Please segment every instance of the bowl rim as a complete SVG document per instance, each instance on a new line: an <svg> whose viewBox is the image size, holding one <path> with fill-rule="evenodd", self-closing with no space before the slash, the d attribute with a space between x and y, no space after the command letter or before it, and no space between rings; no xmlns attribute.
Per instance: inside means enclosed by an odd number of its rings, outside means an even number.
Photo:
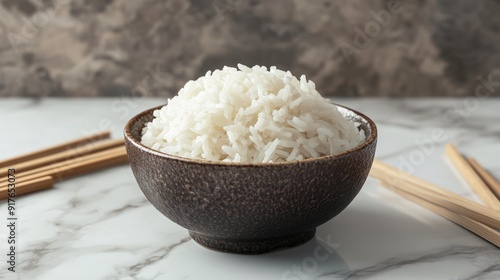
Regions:
<svg viewBox="0 0 500 280"><path fill-rule="evenodd" d="M279 162L228 162L188 158L180 156L164 153L146 146L139 142L132 136L130 131L132 126L137 120L145 115L151 114L156 110L163 108L166 104L154 107L141 112L130 119L125 125L124 132L125 140L129 142L137 148L145 152L161 157L186 163L196 164L200 165L221 166L246 167L277 166L289 165L322 161L342 158L364 149L372 144L377 140L378 134L377 127L374 121L362 113L348 107L331 102L333 104L352 112L366 121L371 130L369 137L362 143L350 149L340 153L327 155L299 160Z"/></svg>

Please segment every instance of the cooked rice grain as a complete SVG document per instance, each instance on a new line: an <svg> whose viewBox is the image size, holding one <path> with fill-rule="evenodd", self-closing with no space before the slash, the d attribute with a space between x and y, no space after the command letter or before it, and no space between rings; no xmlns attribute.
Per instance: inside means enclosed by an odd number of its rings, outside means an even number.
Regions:
<svg viewBox="0 0 500 280"><path fill-rule="evenodd" d="M167 105L154 112L154 119L144 127L141 143L147 146L165 153L190 158L230 162L274 162L298 160L343 152L356 146L365 139L363 133L358 130L358 124L346 120L339 112L337 107L321 96L315 88L315 84L302 76L298 79L289 73L270 66L269 72L266 67L255 66L251 68L239 64L237 68L228 67L208 73L195 81L189 81L179 92L177 96L169 100Z"/></svg>

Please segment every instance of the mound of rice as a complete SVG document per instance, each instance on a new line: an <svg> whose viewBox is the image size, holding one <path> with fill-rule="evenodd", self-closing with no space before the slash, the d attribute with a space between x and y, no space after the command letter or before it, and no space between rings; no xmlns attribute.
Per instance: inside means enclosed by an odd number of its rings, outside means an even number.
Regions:
<svg viewBox="0 0 500 280"><path fill-rule="evenodd" d="M237 68L228 67L208 73L195 81L189 81L179 92L177 96L169 100L167 105L154 112L155 119L144 127L141 143L161 152L188 158L235 162L276 162L298 160L343 152L356 146L364 139L364 135L358 131L358 124L348 121L341 115L336 107L318 93L313 82L307 80L304 75L298 79L290 73L271 67L268 72L266 67L255 66L251 68L239 64Z"/></svg>

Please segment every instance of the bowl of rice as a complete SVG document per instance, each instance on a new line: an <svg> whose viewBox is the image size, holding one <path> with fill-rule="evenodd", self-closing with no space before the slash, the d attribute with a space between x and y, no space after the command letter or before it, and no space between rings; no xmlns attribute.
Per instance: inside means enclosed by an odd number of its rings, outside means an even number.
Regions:
<svg viewBox="0 0 500 280"><path fill-rule="evenodd" d="M377 129L375 123L362 113L330 102L319 94L314 84L303 76L297 78L287 71L257 66L249 68L239 64L237 68L228 67L208 73L194 81L190 81L166 104L140 113L127 123L124 132L130 165L140 188L154 207L168 218L188 230L190 235L197 243L214 250L245 254L257 254L302 244L314 237L316 228L334 217L347 207L363 186L373 162L377 139Z"/></svg>

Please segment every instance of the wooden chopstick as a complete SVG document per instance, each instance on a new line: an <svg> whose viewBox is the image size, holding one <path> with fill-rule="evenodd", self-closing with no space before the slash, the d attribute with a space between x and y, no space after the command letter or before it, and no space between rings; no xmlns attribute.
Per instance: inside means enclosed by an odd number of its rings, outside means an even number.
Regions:
<svg viewBox="0 0 500 280"><path fill-rule="evenodd" d="M41 157L39 158L19 163L15 165L16 173L25 172L37 168L41 166L46 166L54 163L72 159L104 150L118 146L124 146L124 139L113 139L115 140L110 140L92 143L72 149ZM5 170L2 175L5 176L7 171Z"/></svg>
<svg viewBox="0 0 500 280"><path fill-rule="evenodd" d="M16 196L29 193L38 191L50 188L52 188L54 182L52 176L42 176L44 177L37 178L32 180L16 183L15 190L15 194ZM9 198L8 187L0 187L0 200Z"/></svg>
<svg viewBox="0 0 500 280"><path fill-rule="evenodd" d="M22 178L36 174L42 174L47 171L53 170L57 170L65 167L70 164L73 164L77 162L82 161L98 158L101 158L107 155L122 151L124 146L120 146L112 148L106 150L94 153L80 157L70 159L65 161L54 163L53 164L41 167L24 172L18 174L19 177Z"/></svg>
<svg viewBox="0 0 500 280"><path fill-rule="evenodd" d="M67 142L50 147L40 150L28 153L23 155L0 161L0 169L7 167L10 167L15 164L39 158L45 156L49 155L69 149L75 148L83 144L86 144L104 139L110 138L110 131L105 131L103 132L96 133L88 136Z"/></svg>
<svg viewBox="0 0 500 280"><path fill-rule="evenodd" d="M460 153L453 144L447 144L445 147L446 154L450 160L479 197L483 200L486 205L495 210L500 211L500 202L493 192L490 189L469 163Z"/></svg>
<svg viewBox="0 0 500 280"><path fill-rule="evenodd" d="M454 199L466 201L472 203L480 208L485 209L491 212L488 208L478 203L469 200L457 194L447 190L430 182L424 180L408 173L393 167L379 160L375 159L373 163L370 175L379 177L379 179L391 182L392 181L399 181L403 180L418 186L448 197L453 197Z"/></svg>
<svg viewBox="0 0 500 280"><path fill-rule="evenodd" d="M500 200L500 182L499 182L484 168L474 159L472 158L468 158L468 162L488 186L493 193L494 193L498 200Z"/></svg>
<svg viewBox="0 0 500 280"><path fill-rule="evenodd" d="M388 181L381 180L381 184L402 196L443 217L455 223L472 232L493 244L498 247L500 247L500 232L490 227L472 219L461 215L455 212L449 210L445 208L429 202L417 196L413 195L413 193L409 192L405 189L397 187L394 183L386 182Z"/></svg>
<svg viewBox="0 0 500 280"><path fill-rule="evenodd" d="M402 177L391 169L384 166L378 161L373 166L370 175L378 180L390 183L393 188L398 188L420 198L448 209L448 210L460 213L469 218L485 224L494 228L500 230L500 212L499 212L475 202L462 197L425 181L417 183L414 181L409 181L406 177Z"/></svg>
<svg viewBox="0 0 500 280"><path fill-rule="evenodd" d="M74 159L57 163L52 165L28 171L27 174L19 173L17 176L17 180L21 182L28 181L41 177L48 176L52 176L55 181L61 181L70 177L89 172L102 168L120 164L123 164L128 162L126 151L124 146L121 146L88 155ZM0 187L5 187L8 183L6 179L4 182L0 182Z"/></svg>
<svg viewBox="0 0 500 280"><path fill-rule="evenodd" d="M63 180L79 175L99 170L100 169L117 165L128 163L128 157L126 152L125 147L118 147L118 151L104 155L100 157L96 157L77 162L60 169L56 169L51 172L53 175L55 180Z"/></svg>

